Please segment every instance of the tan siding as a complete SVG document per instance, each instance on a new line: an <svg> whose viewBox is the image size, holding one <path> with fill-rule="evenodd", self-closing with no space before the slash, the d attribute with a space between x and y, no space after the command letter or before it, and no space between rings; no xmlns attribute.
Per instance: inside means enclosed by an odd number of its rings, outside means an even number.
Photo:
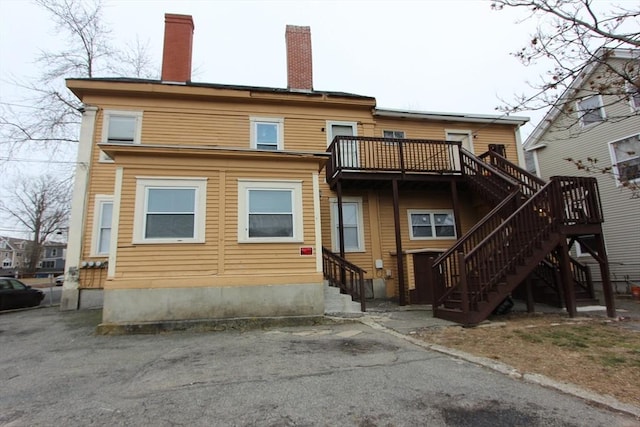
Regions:
<svg viewBox="0 0 640 427"><path fill-rule="evenodd" d="M489 144L504 144L507 152L507 158L517 163L517 149L515 137L515 127L511 125L476 123L466 123L435 121L424 121L395 118L384 118L378 117L376 121L375 130L375 136L382 137L384 130L396 130L405 132L405 137L409 139L423 139L446 140L446 130L472 131L474 138L473 142L475 154L481 154L487 151Z"/></svg>
<svg viewBox="0 0 640 427"><path fill-rule="evenodd" d="M124 168L116 276L116 286L153 286L168 286L172 276L190 277L190 283L211 283L213 277L221 283L228 278L246 276L244 283L258 283L264 275L308 277L307 273L315 271L315 257L299 256L299 246L315 246L313 207L312 172L317 170L317 165L288 160L268 162L258 160L240 161L214 158L153 156L136 157L132 155L119 158L117 164ZM95 128L94 141L101 142L104 109L142 111L142 144L211 146L250 148L250 116L283 118L285 150L325 152L327 145L326 121L358 122L358 135L382 136L382 130L405 130L407 138L445 140L445 129L473 130L476 135L474 143L476 153L485 152L491 143L506 144L509 159L516 160L514 126L506 125L409 120L373 117L370 106L348 106L344 104L308 104L287 102L286 96L278 102L260 96L234 100L210 98L169 100L141 95L129 98L87 96L83 101L100 107ZM206 242L201 244L141 245L132 243L136 176L182 176L207 177L207 205ZM277 179L299 179L303 181L303 204L304 242L270 244L238 243L238 178ZM345 193L345 196L362 196L366 253L347 253L347 259L367 270L367 278L380 278L384 271L375 271L374 259L382 256L385 269L395 269L395 261L390 255L395 249L391 193L366 190L361 193ZM409 241L406 209L415 207L436 209L451 208L451 196L446 192L402 193L400 219L404 249L448 248L453 240ZM114 194L114 163L99 163L99 150L94 147L87 203L83 258L89 257L95 194ZM322 243L331 248L331 230L329 199L336 195L327 187L322 170L320 175ZM476 209L465 201L462 207L463 229L468 229L477 219ZM84 271L83 282L95 286L96 280L91 281ZM380 236L372 236L372 230L379 230Z"/></svg>

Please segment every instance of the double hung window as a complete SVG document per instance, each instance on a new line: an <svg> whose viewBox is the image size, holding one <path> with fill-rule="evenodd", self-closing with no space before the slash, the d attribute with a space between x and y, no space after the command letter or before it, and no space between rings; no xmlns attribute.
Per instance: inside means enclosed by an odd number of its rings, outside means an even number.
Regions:
<svg viewBox="0 0 640 427"><path fill-rule="evenodd" d="M298 242L303 240L302 213L302 185L300 181L273 181L239 180L239 200L238 241L243 242Z"/></svg>
<svg viewBox="0 0 640 427"><path fill-rule="evenodd" d="M138 180L136 192L135 229L135 243L199 243L204 242L206 185L206 179L192 179L166 178L160 179L147 178Z"/></svg>
<svg viewBox="0 0 640 427"><path fill-rule="evenodd" d="M408 210L410 237L412 240L433 239L449 239L456 238L455 223L454 216L452 211L434 211Z"/></svg>
<svg viewBox="0 0 640 427"><path fill-rule="evenodd" d="M251 147L260 150L266 150L275 151L283 149L283 124L284 120L280 118L270 118L250 117L251 127Z"/></svg>
<svg viewBox="0 0 640 427"><path fill-rule="evenodd" d="M109 254L110 245L111 229L113 206L113 197L109 195L97 195L95 202L94 219L92 244L93 256L104 256Z"/></svg>
<svg viewBox="0 0 640 427"><path fill-rule="evenodd" d="M125 111L105 110L103 117L103 127L102 142L106 143L123 144L140 144L141 132L142 112L138 111ZM99 159L102 161L113 161L102 151Z"/></svg>
<svg viewBox="0 0 640 427"><path fill-rule="evenodd" d="M362 198L344 197L342 203L343 227L345 252L361 252L365 250L364 244ZM332 242L333 250L336 253L340 247L340 237L338 204L336 199L331 199Z"/></svg>
<svg viewBox="0 0 640 427"><path fill-rule="evenodd" d="M640 181L640 134L638 134L610 143L610 150L612 163L617 180L619 185L629 182L636 182Z"/></svg>
<svg viewBox="0 0 640 427"><path fill-rule="evenodd" d="M577 102L577 108L580 122L583 127L603 121L605 117L601 95L595 95L581 100Z"/></svg>

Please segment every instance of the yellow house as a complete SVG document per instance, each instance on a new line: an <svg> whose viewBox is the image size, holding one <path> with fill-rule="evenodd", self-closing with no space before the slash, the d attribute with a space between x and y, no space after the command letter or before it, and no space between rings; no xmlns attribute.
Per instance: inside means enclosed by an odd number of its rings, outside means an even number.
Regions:
<svg viewBox="0 0 640 427"><path fill-rule="evenodd" d="M485 306L453 294L464 263L457 258L458 251L469 253L498 228L502 247L515 247L513 229L500 225L521 206L531 201L544 185L522 171L519 128L527 118L378 109L374 97L313 90L309 27L286 26L288 85L287 89L191 83L191 51L193 22L190 16L166 15L162 80L119 79L68 79L67 86L84 104L68 249L61 309L91 306L99 293L105 323L132 323L242 317L319 316L325 312L324 280L355 296L365 307L365 297L396 298L400 304L433 303L436 315L474 324L524 280L548 252L555 250L566 230L548 230L542 253L526 258L527 272L520 271L515 282ZM599 233L598 217L579 232ZM472 299L490 291L469 291ZM533 210L542 218L543 207L538 203ZM456 297L465 307L450 308ZM483 314L468 318L474 308ZM478 277L477 264L470 277ZM484 259L497 256L495 250Z"/></svg>

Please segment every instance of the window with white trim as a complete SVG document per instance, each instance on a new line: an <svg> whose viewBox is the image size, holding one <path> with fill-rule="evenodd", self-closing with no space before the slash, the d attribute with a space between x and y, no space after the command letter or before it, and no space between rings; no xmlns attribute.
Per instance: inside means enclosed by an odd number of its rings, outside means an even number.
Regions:
<svg viewBox="0 0 640 427"><path fill-rule="evenodd" d="M50 256L52 257L56 257L58 256L57 249L58 248L53 248L52 247Z"/></svg>
<svg viewBox="0 0 640 427"><path fill-rule="evenodd" d="M630 104L633 111L637 111L640 110L640 90L637 86L627 83L626 86L626 91L628 95Z"/></svg>
<svg viewBox="0 0 640 427"><path fill-rule="evenodd" d="M603 106L602 97L599 95L595 95L583 99L577 102L577 111L580 122L583 127L596 123L601 122L605 119L605 114Z"/></svg>
<svg viewBox="0 0 640 427"><path fill-rule="evenodd" d="M238 184L238 242L250 243L303 242L302 202L302 181L268 181L239 179Z"/></svg>
<svg viewBox="0 0 640 427"><path fill-rule="evenodd" d="M251 140L251 148L262 150L268 150L272 151L281 150L284 148L283 139L283 127L284 119L279 118L250 117L250 122L251 128L250 132Z"/></svg>
<svg viewBox="0 0 640 427"><path fill-rule="evenodd" d="M95 203L95 213L92 240L93 255L108 255L110 247L111 230L113 207L113 197L109 195L97 195Z"/></svg>
<svg viewBox="0 0 640 427"><path fill-rule="evenodd" d="M456 239L455 221L453 211L447 210L438 210L430 211L409 209L408 214L410 237L411 240L444 239Z"/></svg>
<svg viewBox="0 0 640 427"><path fill-rule="evenodd" d="M363 206L362 199L357 197L343 197L342 202L343 227L344 235L344 244L345 252L365 252L364 240L363 219ZM338 203L336 198L330 199L331 207L332 237L332 248L335 253L340 250L340 239L338 211Z"/></svg>
<svg viewBox="0 0 640 427"><path fill-rule="evenodd" d="M136 203L134 219L134 243L201 243L205 241L206 192L206 178L170 178L138 178L136 190Z"/></svg>
<svg viewBox="0 0 640 427"><path fill-rule="evenodd" d="M141 139L141 126L143 113L140 111L127 111L105 110L103 114L103 129L101 142L106 143L131 144L139 144ZM101 151L99 160L108 162L113 160L107 154Z"/></svg>
<svg viewBox="0 0 640 427"><path fill-rule="evenodd" d="M403 131L387 130L383 130L383 137L386 138L391 138L404 139L405 137L405 132Z"/></svg>
<svg viewBox="0 0 640 427"><path fill-rule="evenodd" d="M610 151L612 164L614 168L614 172L619 186L629 182L640 182L640 134L638 134L610 143Z"/></svg>

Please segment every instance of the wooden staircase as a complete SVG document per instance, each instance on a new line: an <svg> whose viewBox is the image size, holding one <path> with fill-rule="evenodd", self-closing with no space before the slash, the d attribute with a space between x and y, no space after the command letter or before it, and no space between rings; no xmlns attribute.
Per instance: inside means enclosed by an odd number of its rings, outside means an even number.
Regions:
<svg viewBox="0 0 640 427"><path fill-rule="evenodd" d="M601 233L602 216L595 178L569 177L554 177L547 183L514 165L498 154L490 152L478 157L461 149L461 161L464 175L472 189L495 206L493 210L454 244L450 249L434 260L431 269L430 283L434 293L434 316L467 325L474 325L486 319L497 306L508 296L557 248L566 248L559 256L567 256L566 245L567 237L574 227L580 233L596 230Z"/></svg>

